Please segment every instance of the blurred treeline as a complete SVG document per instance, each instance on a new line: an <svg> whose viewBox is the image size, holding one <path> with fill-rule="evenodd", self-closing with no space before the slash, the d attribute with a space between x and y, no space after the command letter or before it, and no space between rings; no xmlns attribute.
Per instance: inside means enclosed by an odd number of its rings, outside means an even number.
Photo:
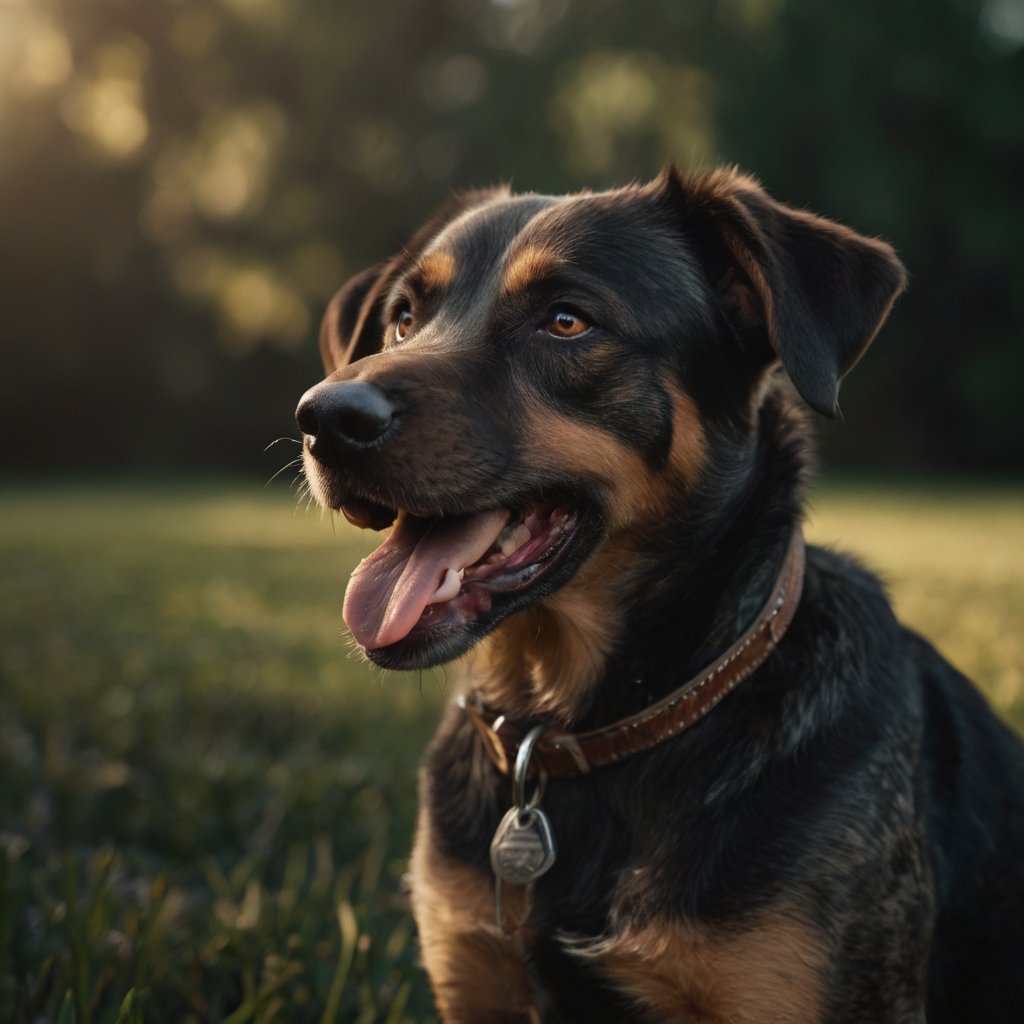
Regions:
<svg viewBox="0 0 1024 1024"><path fill-rule="evenodd" d="M293 454L264 445L295 430L290 415L300 391L319 378L314 339L321 308L344 277L387 255L452 188L506 181L523 190L560 191L650 177L669 159L691 168L734 161L758 176L775 195L892 240L911 270L911 289L843 394L847 427L826 427L826 454L830 465L1020 471L1020 406L1024 361L1024 2L1007 0L381 0L0 0L0 424L5 465L16 472L276 467Z"/></svg>

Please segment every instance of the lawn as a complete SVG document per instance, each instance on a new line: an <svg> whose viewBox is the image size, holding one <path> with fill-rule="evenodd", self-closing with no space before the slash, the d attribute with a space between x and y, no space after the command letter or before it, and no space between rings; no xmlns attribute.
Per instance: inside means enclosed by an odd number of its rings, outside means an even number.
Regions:
<svg viewBox="0 0 1024 1024"><path fill-rule="evenodd" d="M433 1019L401 885L411 834L417 760L449 687L445 671L386 676L352 657L339 614L347 570L373 543L340 521L298 508L286 487L188 485L170 481L148 485L7 487L0 496L0 1019L19 1022L256 1021L420 1022ZM808 535L856 550L884 574L903 619L938 640L946 654L980 682L1004 716L1024 727L1024 487L834 485L818 492Z"/></svg>

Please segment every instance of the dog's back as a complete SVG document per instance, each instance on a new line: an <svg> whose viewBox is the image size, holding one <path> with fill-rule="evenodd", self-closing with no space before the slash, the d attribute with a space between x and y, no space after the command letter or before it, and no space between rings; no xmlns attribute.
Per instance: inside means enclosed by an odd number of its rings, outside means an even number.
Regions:
<svg viewBox="0 0 1024 1024"><path fill-rule="evenodd" d="M936 899L935 934L929 966L928 1022L1018 1021L1024 1013L1024 974L1018 965L1024 947L1024 749L1016 735L995 718L978 691L922 638L908 632L905 639L924 693L925 726L921 756L922 802L932 851Z"/></svg>

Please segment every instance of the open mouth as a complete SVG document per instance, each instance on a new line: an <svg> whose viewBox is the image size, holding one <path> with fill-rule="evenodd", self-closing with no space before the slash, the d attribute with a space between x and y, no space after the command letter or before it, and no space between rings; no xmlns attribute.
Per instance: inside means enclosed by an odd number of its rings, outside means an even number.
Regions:
<svg viewBox="0 0 1024 1024"><path fill-rule="evenodd" d="M558 585L579 561L570 554L580 550L582 515L575 507L553 500L534 500L515 510L499 508L469 514L424 518L400 509L390 535L354 571L346 592L343 616L353 636L375 663L394 668L423 667L450 659L465 650L509 612L529 604ZM341 510L356 525L379 527L386 514L384 509L351 504Z"/></svg>

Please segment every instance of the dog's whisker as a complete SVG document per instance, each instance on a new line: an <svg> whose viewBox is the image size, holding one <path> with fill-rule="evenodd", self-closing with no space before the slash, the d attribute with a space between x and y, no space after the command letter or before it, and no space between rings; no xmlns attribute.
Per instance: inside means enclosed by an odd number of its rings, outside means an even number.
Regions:
<svg viewBox="0 0 1024 1024"><path fill-rule="evenodd" d="M303 444L302 440L289 436L282 436L268 443L263 450L264 453L268 451L276 445L282 442L288 442L296 444L300 446Z"/></svg>
<svg viewBox="0 0 1024 1024"><path fill-rule="evenodd" d="M289 469L302 465L302 457L300 456L286 463L269 478L263 486L267 487L283 473Z"/></svg>

